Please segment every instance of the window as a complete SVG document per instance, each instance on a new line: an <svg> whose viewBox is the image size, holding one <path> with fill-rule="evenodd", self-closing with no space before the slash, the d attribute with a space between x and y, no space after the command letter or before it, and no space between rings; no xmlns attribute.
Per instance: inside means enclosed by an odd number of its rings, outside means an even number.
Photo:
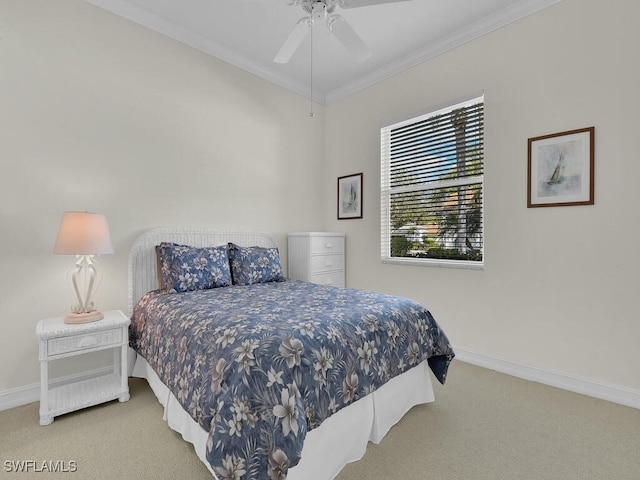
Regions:
<svg viewBox="0 0 640 480"><path fill-rule="evenodd" d="M430 264L449 266L481 267L483 263L483 151L484 100L481 96L409 120L381 128L381 251L383 262Z"/></svg>

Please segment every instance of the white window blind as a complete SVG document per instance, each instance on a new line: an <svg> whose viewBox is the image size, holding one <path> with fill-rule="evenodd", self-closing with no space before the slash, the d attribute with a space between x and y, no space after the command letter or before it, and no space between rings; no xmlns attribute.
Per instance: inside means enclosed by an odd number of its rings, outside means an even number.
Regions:
<svg viewBox="0 0 640 480"><path fill-rule="evenodd" d="M479 266L483 265L483 160L484 100L482 96L408 120L381 129L381 246L382 260L403 263L416 263Z"/></svg>

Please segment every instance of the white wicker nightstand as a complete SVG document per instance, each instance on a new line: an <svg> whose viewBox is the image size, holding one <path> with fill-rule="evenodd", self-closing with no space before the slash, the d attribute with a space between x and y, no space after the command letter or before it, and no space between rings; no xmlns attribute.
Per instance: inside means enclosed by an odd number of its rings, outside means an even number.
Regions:
<svg viewBox="0 0 640 480"><path fill-rule="evenodd" d="M45 319L38 322L36 331L39 341L39 356L41 372L40 425L47 425L53 422L55 416L116 399L122 402L129 400L127 365L128 328L130 321L120 310L104 312L104 319L91 323L72 325L64 323L63 317ZM112 348L114 352L114 364L112 373L50 388L48 375L49 361L97 351Z"/></svg>

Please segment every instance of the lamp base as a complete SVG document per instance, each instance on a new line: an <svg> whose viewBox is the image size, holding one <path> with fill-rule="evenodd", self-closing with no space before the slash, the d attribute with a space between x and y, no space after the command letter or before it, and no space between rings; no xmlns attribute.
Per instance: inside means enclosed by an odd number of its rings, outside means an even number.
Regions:
<svg viewBox="0 0 640 480"><path fill-rule="evenodd" d="M102 312L94 310L95 311L76 313L77 312L72 312L67 315L64 320L64 324L79 324L92 322L100 320L104 318L104 316Z"/></svg>

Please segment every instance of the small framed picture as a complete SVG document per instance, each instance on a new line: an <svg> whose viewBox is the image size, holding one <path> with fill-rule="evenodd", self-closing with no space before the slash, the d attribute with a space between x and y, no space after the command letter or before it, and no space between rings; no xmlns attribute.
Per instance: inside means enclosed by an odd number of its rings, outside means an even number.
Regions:
<svg viewBox="0 0 640 480"><path fill-rule="evenodd" d="M528 139L528 208L537 207L583 205L594 205L594 127L558 133Z"/></svg>
<svg viewBox="0 0 640 480"><path fill-rule="evenodd" d="M363 217L362 208L362 198L363 184L362 186L363 173L359 173L341 177L338 178L337 189L337 219L358 219Z"/></svg>

